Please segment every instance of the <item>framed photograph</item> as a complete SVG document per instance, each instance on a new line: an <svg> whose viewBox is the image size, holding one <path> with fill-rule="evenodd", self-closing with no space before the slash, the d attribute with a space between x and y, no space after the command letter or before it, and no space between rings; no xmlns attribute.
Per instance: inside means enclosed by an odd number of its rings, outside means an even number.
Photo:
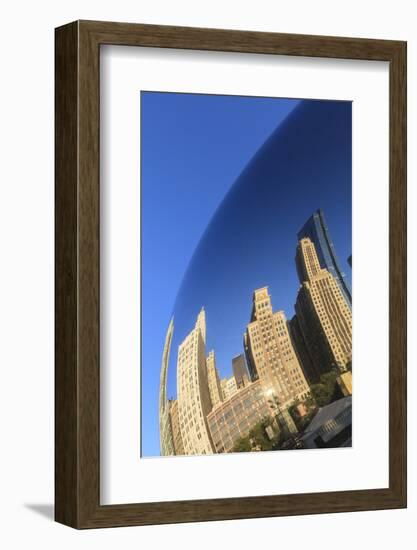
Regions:
<svg viewBox="0 0 417 550"><path fill-rule="evenodd" d="M84 21L76 21L56 30L56 520L75 529L398 508L406 508L406 42Z"/></svg>

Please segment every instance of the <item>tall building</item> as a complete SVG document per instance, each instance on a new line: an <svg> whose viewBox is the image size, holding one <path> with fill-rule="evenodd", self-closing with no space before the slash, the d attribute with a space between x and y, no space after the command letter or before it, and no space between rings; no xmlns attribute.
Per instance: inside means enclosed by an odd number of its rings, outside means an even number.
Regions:
<svg viewBox="0 0 417 550"><path fill-rule="evenodd" d="M251 357L251 350L249 338L248 331L246 330L243 336L243 345L246 362L249 373L250 380L255 382L258 378L258 374L256 370L254 361Z"/></svg>
<svg viewBox="0 0 417 550"><path fill-rule="evenodd" d="M351 308L352 302L352 295L350 286L337 258L334 245L332 240L325 220L323 211L319 208L307 221L298 233L298 240L300 241L305 238L309 238L314 243L321 268L326 269L335 279L345 299ZM306 280L303 273L299 271L300 283Z"/></svg>
<svg viewBox="0 0 417 550"><path fill-rule="evenodd" d="M170 320L167 332L163 352L160 377L159 402L159 419L160 441L160 451L162 456L175 454L171 422L169 410L170 409L167 397L167 376L170 352L174 327L173 323L173 319Z"/></svg>
<svg viewBox="0 0 417 550"><path fill-rule="evenodd" d="M249 375L248 370L246 364L245 355L241 354L232 359L232 369L238 390L244 387L249 383Z"/></svg>
<svg viewBox="0 0 417 550"><path fill-rule="evenodd" d="M223 396L220 381L219 375L216 366L215 354L212 349L207 357L206 361L207 369L209 391L213 409L216 407L223 401Z"/></svg>
<svg viewBox="0 0 417 550"><path fill-rule="evenodd" d="M288 327L292 341L302 369L307 380L310 385L319 382L320 376L321 373L312 360L307 346L304 340L297 315L294 315L292 319L288 323Z"/></svg>
<svg viewBox="0 0 417 550"><path fill-rule="evenodd" d="M316 369L322 373L337 365L343 372L351 360L352 354L352 317L351 310L345 299L336 280L328 270L321 267L314 244L310 238L302 238L298 244L296 256L297 269L302 276L302 284L298 292L295 308L300 330L312 361Z"/></svg>
<svg viewBox="0 0 417 550"><path fill-rule="evenodd" d="M184 450L180 428L178 409L178 400L172 400L169 402L170 408L170 415L172 431L173 442L174 448L174 455L184 455Z"/></svg>
<svg viewBox="0 0 417 550"><path fill-rule="evenodd" d="M235 377L232 375L231 377L222 379L220 382L221 382L221 388L223 397L223 401L228 399L238 391L238 389Z"/></svg>
<svg viewBox="0 0 417 550"><path fill-rule="evenodd" d="M265 418L270 416L271 413L260 382L259 380L245 386L210 412L207 419L213 442L216 453L230 452L239 439L247 436L252 428L259 422Z"/></svg>
<svg viewBox="0 0 417 550"><path fill-rule="evenodd" d="M260 381L266 395L271 397L279 405L289 406L295 399L303 400L309 395L309 388L293 346L288 330L285 314L281 311L273 313L271 299L268 292L268 288L264 287L254 292L251 320L247 328L245 340L250 364L251 371L255 372Z"/></svg>
<svg viewBox="0 0 417 550"><path fill-rule="evenodd" d="M184 450L184 454L211 454L213 450L211 438L208 428L206 418L212 407L209 389L206 362L205 344L206 340L206 325L204 308L199 314L194 328L180 345L178 350L177 371L178 406L178 417Z"/></svg>

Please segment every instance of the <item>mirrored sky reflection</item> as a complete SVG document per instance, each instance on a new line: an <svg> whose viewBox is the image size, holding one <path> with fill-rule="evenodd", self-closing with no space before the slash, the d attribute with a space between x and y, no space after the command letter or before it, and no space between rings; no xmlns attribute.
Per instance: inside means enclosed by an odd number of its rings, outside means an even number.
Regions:
<svg viewBox="0 0 417 550"><path fill-rule="evenodd" d="M243 351L242 337L250 316L252 293L258 287L269 286L274 310L283 309L289 319L293 315L298 283L294 260L298 231L315 209L322 208L343 270L351 277L347 259L351 251L351 103L338 101L296 100L145 92L141 94L142 124L142 391L142 456L159 456L158 405L159 375L165 334L170 318L174 314L174 331L168 377L168 396L176 397L176 362L178 345L193 327L199 310L204 306L207 320L207 352L214 348L220 376L231 376L231 358Z"/></svg>

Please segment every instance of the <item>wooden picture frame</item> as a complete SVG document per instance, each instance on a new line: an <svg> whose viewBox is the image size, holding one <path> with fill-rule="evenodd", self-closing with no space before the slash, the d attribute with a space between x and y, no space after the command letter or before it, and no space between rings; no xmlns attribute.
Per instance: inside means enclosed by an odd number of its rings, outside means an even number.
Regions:
<svg viewBox="0 0 417 550"><path fill-rule="evenodd" d="M56 29L56 105L56 223L55 442L55 520L75 528L92 528L277 516L401 508L406 507L406 42L238 31L87 21L77 21ZM99 207L100 197L99 174L99 66L100 46L106 44L150 47L364 60L389 61L390 97L389 166L389 239L389 488L304 494L113 505L100 505L99 490L100 401L99 306Z"/></svg>

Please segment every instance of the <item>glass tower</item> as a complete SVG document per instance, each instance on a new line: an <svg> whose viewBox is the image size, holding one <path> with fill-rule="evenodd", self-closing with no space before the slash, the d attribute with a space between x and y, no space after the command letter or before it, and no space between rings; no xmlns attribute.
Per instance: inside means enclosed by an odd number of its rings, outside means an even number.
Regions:
<svg viewBox="0 0 417 550"><path fill-rule="evenodd" d="M309 238L314 243L316 251L321 267L328 270L335 279L344 297L350 308L352 304L352 295L350 287L345 274L342 270L336 255L335 248L325 221L324 215L322 210L318 209L307 221L298 233L298 240L305 238ZM303 281L303 277L301 273L298 273L301 284Z"/></svg>

